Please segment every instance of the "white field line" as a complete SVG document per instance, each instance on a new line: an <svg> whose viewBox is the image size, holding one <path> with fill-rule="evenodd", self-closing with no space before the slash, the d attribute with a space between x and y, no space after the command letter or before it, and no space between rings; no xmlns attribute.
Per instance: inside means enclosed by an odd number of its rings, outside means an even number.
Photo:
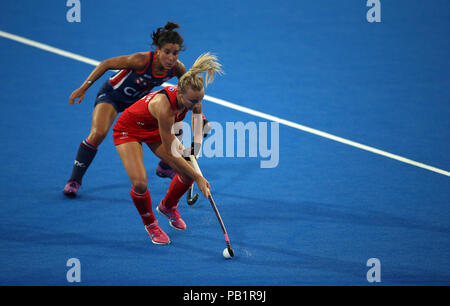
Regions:
<svg viewBox="0 0 450 306"><path fill-rule="evenodd" d="M290 121L252 109L235 104L221 99L206 95L205 95L204 99L216 104L242 112L271 121L277 122L284 125L309 133L338 142L344 144L379 155L421 168L450 177L450 172L394 154L369 146L362 144L337 136L318 130ZM5 32L0 30L0 36L12 40L40 49L81 62L95 66L101 62L83 56L60 49L38 42L19 36ZM163 86L169 86L174 84L164 83Z"/></svg>

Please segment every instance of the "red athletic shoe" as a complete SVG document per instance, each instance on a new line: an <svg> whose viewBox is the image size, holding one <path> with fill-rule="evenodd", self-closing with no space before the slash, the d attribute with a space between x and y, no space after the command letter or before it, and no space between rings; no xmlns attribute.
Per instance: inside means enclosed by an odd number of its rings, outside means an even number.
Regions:
<svg viewBox="0 0 450 306"><path fill-rule="evenodd" d="M186 225L184 221L182 220L178 210L176 206L170 209L164 206L162 201L161 201L157 208L157 211L165 216L169 219L169 224L176 229L180 230L184 230L186 229Z"/></svg>
<svg viewBox="0 0 450 306"><path fill-rule="evenodd" d="M170 239L162 230L158 225L158 220L155 220L154 222L150 224L145 226L146 230L148 234L151 238L153 243L156 244L168 244L170 243Z"/></svg>

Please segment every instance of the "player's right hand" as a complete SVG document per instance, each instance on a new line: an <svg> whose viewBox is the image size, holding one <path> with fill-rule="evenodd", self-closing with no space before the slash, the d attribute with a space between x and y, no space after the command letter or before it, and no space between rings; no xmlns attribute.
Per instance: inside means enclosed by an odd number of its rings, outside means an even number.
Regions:
<svg viewBox="0 0 450 306"><path fill-rule="evenodd" d="M211 188L209 183L203 176L199 176L199 177L196 181L197 185L199 189L206 198L209 198L210 194L211 196L210 190Z"/></svg>
<svg viewBox="0 0 450 306"><path fill-rule="evenodd" d="M79 88L73 92L72 93L69 98L69 104L72 105L76 103L81 103L85 96L85 90ZM75 100L78 98L78 101Z"/></svg>

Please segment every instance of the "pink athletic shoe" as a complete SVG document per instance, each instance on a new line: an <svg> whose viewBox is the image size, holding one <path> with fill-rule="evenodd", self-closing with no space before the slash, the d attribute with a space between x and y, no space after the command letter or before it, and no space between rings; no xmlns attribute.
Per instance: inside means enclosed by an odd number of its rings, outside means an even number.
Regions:
<svg viewBox="0 0 450 306"><path fill-rule="evenodd" d="M69 197L76 197L77 195L78 189L80 188L81 184L74 180L67 182L63 190L63 194Z"/></svg>
<svg viewBox="0 0 450 306"><path fill-rule="evenodd" d="M170 209L164 206L162 201L161 201L157 208L157 211L161 214L165 216L169 219L169 224L176 229L180 230L184 230L186 229L186 225L184 221L182 219L176 206Z"/></svg>
<svg viewBox="0 0 450 306"><path fill-rule="evenodd" d="M159 163L158 166L156 170L156 174L161 177L167 177L173 179L173 177L177 174L176 171L171 168L167 169L162 168Z"/></svg>
<svg viewBox="0 0 450 306"><path fill-rule="evenodd" d="M148 234L151 238L153 243L156 244L169 244L170 242L170 238L162 230L158 225L158 220L155 220L154 222L150 224L145 226L146 230Z"/></svg>

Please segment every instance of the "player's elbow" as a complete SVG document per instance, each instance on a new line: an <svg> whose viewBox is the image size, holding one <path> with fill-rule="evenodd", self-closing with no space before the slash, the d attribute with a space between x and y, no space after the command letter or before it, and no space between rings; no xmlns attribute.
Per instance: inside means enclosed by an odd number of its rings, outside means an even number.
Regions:
<svg viewBox="0 0 450 306"><path fill-rule="evenodd" d="M102 61L98 64L97 69L98 69L104 72L106 72L108 70L112 69L111 59L107 59Z"/></svg>

